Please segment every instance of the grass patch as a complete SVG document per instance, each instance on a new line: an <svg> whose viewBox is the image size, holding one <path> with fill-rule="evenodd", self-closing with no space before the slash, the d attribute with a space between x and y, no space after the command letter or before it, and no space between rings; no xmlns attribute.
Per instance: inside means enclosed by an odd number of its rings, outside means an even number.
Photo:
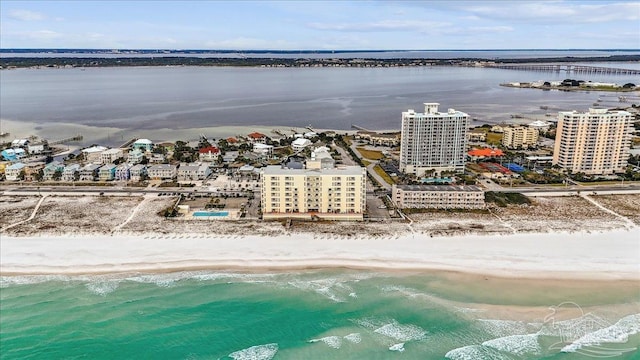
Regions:
<svg viewBox="0 0 640 360"><path fill-rule="evenodd" d="M493 145L497 145L501 144L502 138L503 138L503 134L502 133L498 133L488 132L486 135L486 140L487 144Z"/></svg>
<svg viewBox="0 0 640 360"><path fill-rule="evenodd" d="M498 206L505 207L510 204L514 204L518 205L523 204L531 204L531 200L523 194L517 193L511 193L495 192L489 191L485 193L485 202L491 202L496 203Z"/></svg>
<svg viewBox="0 0 640 360"><path fill-rule="evenodd" d="M383 158L384 156L381 151L373 150L368 150L362 147L357 147L358 152L365 158L371 160L379 160Z"/></svg>
<svg viewBox="0 0 640 360"><path fill-rule="evenodd" d="M361 160L364 167L366 167L370 165L371 163L371 161L366 160L362 159L364 160Z"/></svg>
<svg viewBox="0 0 640 360"><path fill-rule="evenodd" d="M389 184L395 184L395 182L379 165L375 165L373 169L378 175L382 177L383 180Z"/></svg>

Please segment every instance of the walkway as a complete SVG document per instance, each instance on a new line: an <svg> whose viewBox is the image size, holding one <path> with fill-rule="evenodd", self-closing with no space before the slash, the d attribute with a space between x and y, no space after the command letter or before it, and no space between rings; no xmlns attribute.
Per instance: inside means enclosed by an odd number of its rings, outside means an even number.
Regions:
<svg viewBox="0 0 640 360"><path fill-rule="evenodd" d="M31 220L36 216L37 212L47 196L48 195L43 195L39 201L36 205L30 217L25 220L15 223L8 225L0 230L1 231L5 231L9 229L17 226L27 222Z"/></svg>
<svg viewBox="0 0 640 360"><path fill-rule="evenodd" d="M637 226L633 221L628 218L609 209L605 207L588 196L589 195L582 194L580 196L602 210L615 216L618 217L628 224L627 228L630 229L637 227Z"/></svg>

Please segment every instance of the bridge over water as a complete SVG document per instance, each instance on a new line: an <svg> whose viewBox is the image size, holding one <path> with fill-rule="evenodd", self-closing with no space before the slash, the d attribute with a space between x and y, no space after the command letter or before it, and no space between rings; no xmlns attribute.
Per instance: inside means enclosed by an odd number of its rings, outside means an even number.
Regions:
<svg viewBox="0 0 640 360"><path fill-rule="evenodd" d="M630 69L607 67L582 65L564 64L493 64L486 67L514 70L540 71L545 72L560 72L584 74L595 74L618 75L640 75L640 70L636 69Z"/></svg>

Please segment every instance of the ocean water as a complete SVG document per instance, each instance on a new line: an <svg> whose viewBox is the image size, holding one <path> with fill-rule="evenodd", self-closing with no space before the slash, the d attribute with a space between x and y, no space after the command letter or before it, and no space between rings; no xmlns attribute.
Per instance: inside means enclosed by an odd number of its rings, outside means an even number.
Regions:
<svg viewBox="0 0 640 360"><path fill-rule="evenodd" d="M389 274L363 271L326 270L277 273L184 272L161 274L123 274L80 276L5 276L0 279L0 359L102 359L125 358L170 359L545 359L580 359L609 356L615 359L640 359L640 310L638 284L603 285L596 288L568 281L563 284L506 280L450 274Z"/></svg>

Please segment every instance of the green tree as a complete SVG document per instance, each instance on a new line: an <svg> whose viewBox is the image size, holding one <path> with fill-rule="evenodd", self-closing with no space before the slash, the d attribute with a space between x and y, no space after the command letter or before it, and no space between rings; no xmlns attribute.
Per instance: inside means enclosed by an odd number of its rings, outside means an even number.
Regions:
<svg viewBox="0 0 640 360"><path fill-rule="evenodd" d="M59 169L55 171L52 177L53 180L58 181L61 179L62 175L62 170L59 170Z"/></svg>

